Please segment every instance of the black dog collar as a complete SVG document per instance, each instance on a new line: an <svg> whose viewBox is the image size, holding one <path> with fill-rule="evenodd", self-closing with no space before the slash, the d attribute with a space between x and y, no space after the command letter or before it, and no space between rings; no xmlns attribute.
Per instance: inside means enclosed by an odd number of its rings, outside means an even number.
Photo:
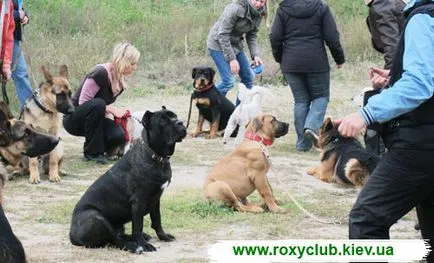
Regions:
<svg viewBox="0 0 434 263"><path fill-rule="evenodd" d="M165 164L169 163L170 159L171 156L169 156L163 157L157 154L143 141L142 142L145 147L144 147L146 151L150 154L151 159L161 164Z"/></svg>

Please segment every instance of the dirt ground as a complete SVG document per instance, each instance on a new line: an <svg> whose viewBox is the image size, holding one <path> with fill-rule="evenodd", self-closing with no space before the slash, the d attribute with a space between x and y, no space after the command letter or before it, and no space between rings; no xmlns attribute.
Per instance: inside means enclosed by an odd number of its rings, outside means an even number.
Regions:
<svg viewBox="0 0 434 263"><path fill-rule="evenodd" d="M150 241L159 251L135 255L112 248L94 249L87 249L71 245L68 236L70 215L72 211L66 209L64 214L59 214L60 220L46 220L50 211L54 214L62 210L59 204L70 204L71 208L91 183L110 166L90 165L82 159L82 148L83 138L74 137L62 132L62 139L65 144L65 161L63 169L72 174L64 177L62 182L58 184L48 182L47 177L42 177L42 183L38 185L27 184L27 178L21 177L8 182L5 191L5 211L15 233L23 243L29 261L45 263L54 262L75 262L86 263L109 262L209 262L207 248L220 240L245 239L347 239L348 228L346 216L357 196L357 190L321 182L306 174L307 168L318 164L318 152L314 150L307 153L299 153L295 151L292 111L292 97L287 87L269 87L274 95L273 102L263 106L265 110L273 113L278 118L291 123L290 134L276 141L271 151L273 170L269 172L270 182L274 189L285 202L293 202L288 198L290 194L303 203L311 212L325 220L332 221L340 220L342 224L323 224L302 213L295 205L291 204L291 210L280 216L282 220L275 229L263 229L261 221L275 215L254 215L262 219L252 225L234 222L208 231L183 229L173 232L169 229L165 229L177 237L176 241L168 243L158 241L151 229L144 229L155 237ZM194 139L189 137L177 146L175 155L171 162L173 171L172 183L162 197L167 199L184 192L200 192L206 174L215 162L230 151L230 147L222 145L220 140L209 141L202 138ZM157 110L163 105L174 111L183 119L187 118L189 96L186 92L169 96L153 95L137 98L131 96L119 101L121 106L128 107L135 111L150 109ZM356 109L351 104L350 99L363 85L340 84L333 82L331 103L327 114L336 117ZM420 233L413 229L416 213L412 212L393 227L391 233L392 238L420 238ZM197 112L194 108L192 123L189 130L193 129Z"/></svg>

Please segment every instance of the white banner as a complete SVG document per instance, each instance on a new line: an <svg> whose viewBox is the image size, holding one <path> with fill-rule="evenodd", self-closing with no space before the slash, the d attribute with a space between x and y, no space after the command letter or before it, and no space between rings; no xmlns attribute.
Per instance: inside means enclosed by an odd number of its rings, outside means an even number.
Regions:
<svg viewBox="0 0 434 263"><path fill-rule="evenodd" d="M422 260L431 250L429 244L423 240L261 240L231 240L229 241L220 241L209 249L209 254L211 262L246 262L250 263L257 262L354 262L414 262Z"/></svg>

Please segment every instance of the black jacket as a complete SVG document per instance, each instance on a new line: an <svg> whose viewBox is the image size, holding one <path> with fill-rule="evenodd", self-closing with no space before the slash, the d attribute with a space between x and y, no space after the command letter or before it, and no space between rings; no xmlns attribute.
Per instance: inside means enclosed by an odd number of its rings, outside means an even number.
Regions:
<svg viewBox="0 0 434 263"><path fill-rule="evenodd" d="M281 64L281 72L288 73L327 72L330 68L324 43L328 46L336 64L343 64L345 61L344 53L340 41L335 21L328 6L322 0L285 0L280 4L275 17L270 35L270 39L273 55L276 61Z"/></svg>
<svg viewBox="0 0 434 263"><path fill-rule="evenodd" d="M371 39L374 49L383 54L385 63L384 68L389 69L392 67L392 63L395 47L396 46L403 28L405 19L404 17L403 10L406 4L401 0L375 0L369 4L369 14L367 18L367 24L372 37Z"/></svg>
<svg viewBox="0 0 434 263"><path fill-rule="evenodd" d="M112 104L116 99L123 91L123 89L115 96L113 95L112 86L109 78L108 73L104 67L100 65L98 65L89 73L85 77L80 86L74 93L71 98L74 106L79 106L79 100L84 83L88 78L92 78L101 89L96 93L94 98L100 98L104 100L107 105Z"/></svg>

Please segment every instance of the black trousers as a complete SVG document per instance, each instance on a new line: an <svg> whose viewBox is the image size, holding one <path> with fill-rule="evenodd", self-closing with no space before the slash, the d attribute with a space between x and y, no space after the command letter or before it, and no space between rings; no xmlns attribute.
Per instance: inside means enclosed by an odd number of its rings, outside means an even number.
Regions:
<svg viewBox="0 0 434 263"><path fill-rule="evenodd" d="M350 239L389 239L389 230L391 226L406 214L413 208L416 207L422 235L423 239L428 239L432 248L434 244L434 173L433 165L434 161L434 151L407 149L397 149L391 148L384 156L374 171L370 176L360 193L350 213L349 220L349 235ZM428 258L428 262L434 262L431 253Z"/></svg>
<svg viewBox="0 0 434 263"><path fill-rule="evenodd" d="M90 100L75 108L74 113L65 116L63 120L63 124L66 131L72 135L79 136L84 136L85 140L83 150L85 154L92 154L90 155L102 154L124 143L125 143L125 134L122 128L112 120L105 117L106 104L102 99L96 98L91 100Z"/></svg>

